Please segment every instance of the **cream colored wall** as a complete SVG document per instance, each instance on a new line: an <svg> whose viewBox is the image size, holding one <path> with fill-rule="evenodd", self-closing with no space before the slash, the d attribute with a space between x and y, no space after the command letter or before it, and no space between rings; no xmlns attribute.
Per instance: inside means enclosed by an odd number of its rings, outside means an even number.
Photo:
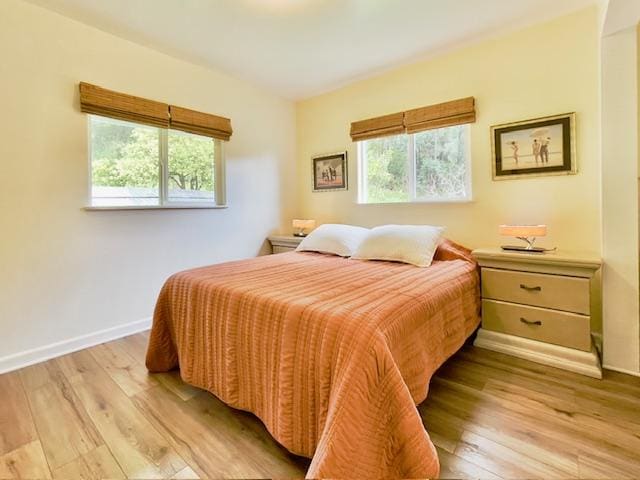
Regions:
<svg viewBox="0 0 640 480"><path fill-rule="evenodd" d="M601 252L599 133L599 40L597 9L593 7L552 21L480 43L430 60L404 67L378 77L358 82L338 90L300 102L297 106L297 144L299 203L298 215L324 222L342 222L369 226L385 223L425 223L446 225L448 236L471 247L500 244L505 241L496 234L499 223L547 223L550 235L543 244L568 249ZM349 126L352 121L467 96L476 97L478 118L471 128L473 202L460 204L357 205L356 146L349 138ZM491 150L489 129L491 125L562 113L577 112L577 142L579 174L575 176L550 177L494 182L491 178ZM349 190L344 192L311 193L311 155L345 150L349 153Z"/></svg>
<svg viewBox="0 0 640 480"><path fill-rule="evenodd" d="M110 35L19 0L0 1L0 156L2 165L0 183L0 358L20 352L151 316L158 289L168 275L185 268L256 255L264 247L266 235L284 228L284 221L294 216L295 193L288 187L295 182L295 110L293 104L229 76L190 64ZM81 80L117 90L231 117L235 134L226 148L228 210L128 211L91 212L83 210L87 192L87 116L79 112L77 86Z"/></svg>

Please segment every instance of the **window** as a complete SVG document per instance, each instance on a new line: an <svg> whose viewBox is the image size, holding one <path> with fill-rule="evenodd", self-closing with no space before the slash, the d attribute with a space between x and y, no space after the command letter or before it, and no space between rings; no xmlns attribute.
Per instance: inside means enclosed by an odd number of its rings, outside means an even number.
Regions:
<svg viewBox="0 0 640 480"><path fill-rule="evenodd" d="M471 200L469 130L469 125L458 125L450 127L428 130L413 134L404 134L365 140L358 143L359 174L359 203L366 203L466 201Z"/></svg>
<svg viewBox="0 0 640 480"><path fill-rule="evenodd" d="M224 205L224 178L221 140L199 135L123 121L90 114L91 207L191 207Z"/></svg>

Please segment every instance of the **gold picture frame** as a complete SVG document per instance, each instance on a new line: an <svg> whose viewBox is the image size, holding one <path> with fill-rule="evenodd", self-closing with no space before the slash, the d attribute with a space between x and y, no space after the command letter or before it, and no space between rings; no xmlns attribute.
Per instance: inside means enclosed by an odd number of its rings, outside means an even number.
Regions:
<svg viewBox="0 0 640 480"><path fill-rule="evenodd" d="M492 126L491 131L492 161L492 180L502 180L557 175L572 175L577 174L575 121L575 112Z"/></svg>

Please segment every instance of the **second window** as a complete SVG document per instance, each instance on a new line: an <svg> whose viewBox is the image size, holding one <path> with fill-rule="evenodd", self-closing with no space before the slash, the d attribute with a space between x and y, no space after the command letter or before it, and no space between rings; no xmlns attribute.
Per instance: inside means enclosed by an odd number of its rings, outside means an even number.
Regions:
<svg viewBox="0 0 640 480"><path fill-rule="evenodd" d="M405 134L360 141L358 147L359 203L437 202L456 201L467 201L471 199L471 180L469 137L469 125L461 125L430 130L412 134Z"/></svg>

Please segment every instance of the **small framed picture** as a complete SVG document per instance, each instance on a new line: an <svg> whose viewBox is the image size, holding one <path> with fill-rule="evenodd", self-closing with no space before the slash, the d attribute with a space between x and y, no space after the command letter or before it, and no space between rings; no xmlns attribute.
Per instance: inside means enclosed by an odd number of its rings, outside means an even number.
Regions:
<svg viewBox="0 0 640 480"><path fill-rule="evenodd" d="M568 175L577 173L575 142L575 113L559 115L500 125L491 127L492 148L493 158L493 179L497 180L550 175Z"/></svg>
<svg viewBox="0 0 640 480"><path fill-rule="evenodd" d="M313 181L313 191L316 192L342 190L347 190L348 186L347 181L347 151L314 157L312 159Z"/></svg>

